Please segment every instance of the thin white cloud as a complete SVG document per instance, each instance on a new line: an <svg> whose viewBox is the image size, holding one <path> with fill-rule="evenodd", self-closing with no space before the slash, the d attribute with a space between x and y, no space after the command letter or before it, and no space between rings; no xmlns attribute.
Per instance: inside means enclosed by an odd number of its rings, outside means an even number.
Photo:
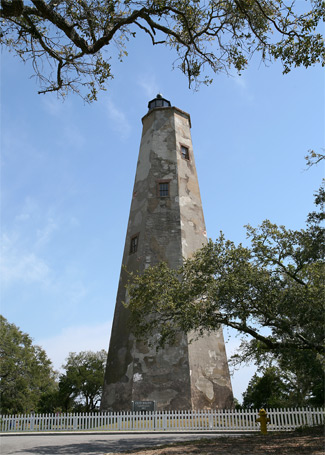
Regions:
<svg viewBox="0 0 325 455"><path fill-rule="evenodd" d="M47 94L46 96L42 97L42 104L45 111L49 114L53 116L57 117L61 116L63 111L67 109L68 101L66 100L63 104L63 100L55 96L56 95Z"/></svg>
<svg viewBox="0 0 325 455"><path fill-rule="evenodd" d="M58 228L58 224L51 218L49 218L45 226L39 229L37 229L37 235L36 248L40 248L39 247L48 243L52 237L54 230L55 232Z"/></svg>
<svg viewBox="0 0 325 455"><path fill-rule="evenodd" d="M13 242L13 234L15 231L15 237L16 243L27 243L28 247L33 246L33 250L37 250L49 243L53 237L53 233L59 229L58 217L53 208L48 208L45 214L44 214L42 209L36 200L29 196L26 196L21 211L14 217L14 226L11 231L11 235L7 234L7 237L11 237Z"/></svg>
<svg viewBox="0 0 325 455"><path fill-rule="evenodd" d="M106 321L102 323L91 325L72 326L64 328L61 332L54 336L37 340L34 341L44 349L51 360L55 369L60 370L70 352L92 351L96 352L102 349L108 350L111 328L111 321Z"/></svg>
<svg viewBox="0 0 325 455"><path fill-rule="evenodd" d="M16 250L15 242L11 240L7 234L3 234L1 237L1 241L2 245L1 250L0 267L1 281L3 286L7 286L12 285L17 282L30 283L37 282L45 284L48 284L50 275L50 268L46 262L35 254L31 252L21 252Z"/></svg>
<svg viewBox="0 0 325 455"><path fill-rule="evenodd" d="M151 74L142 74L142 75L138 77L137 84L141 87L145 94L146 98L150 99L155 97L160 91L160 89L156 80L155 76Z"/></svg>
<svg viewBox="0 0 325 455"><path fill-rule="evenodd" d="M248 87L246 79L244 77L237 74L233 76L233 80L237 86L243 89L247 89Z"/></svg>
<svg viewBox="0 0 325 455"><path fill-rule="evenodd" d="M64 126L63 130L62 128L62 136L60 142L63 145L68 145L72 146L74 151L83 147L86 141L85 137L81 131L79 127L71 123L67 126Z"/></svg>
<svg viewBox="0 0 325 455"><path fill-rule="evenodd" d="M241 76L237 74L235 74L231 79L235 84L237 86L238 90L241 95L246 101L250 103L254 100L254 96L251 90L250 89L247 79L243 76Z"/></svg>
<svg viewBox="0 0 325 455"><path fill-rule="evenodd" d="M72 228L76 228L80 227L80 222L78 218L72 215L71 215L69 219L68 220L68 226Z"/></svg>
<svg viewBox="0 0 325 455"><path fill-rule="evenodd" d="M77 305L81 301L87 296L88 290L84 283L78 280L70 283L66 290L67 298L68 301L70 305Z"/></svg>
<svg viewBox="0 0 325 455"><path fill-rule="evenodd" d="M24 201L23 206L20 212L14 219L18 222L23 222L29 220L33 214L39 210L38 204L37 204L35 200L28 196L27 196Z"/></svg>
<svg viewBox="0 0 325 455"><path fill-rule="evenodd" d="M39 203L28 196L20 211L14 219L10 227L3 227L1 236L0 273L2 289L4 295L12 290L22 289L27 290L31 286L35 285L49 296L48 303L48 310L53 312L57 318L63 319L67 313L71 314L78 311L78 307L86 300L89 292L79 265L74 258L66 258L64 267L57 265L57 256L53 249L57 247L55 236L60 229L63 222L70 229L78 228L79 223L75 217L68 215L66 220L52 207L48 208L45 214Z"/></svg>
<svg viewBox="0 0 325 455"><path fill-rule="evenodd" d="M27 196L19 213L15 216L13 224L10 228L2 227L1 240L1 255L0 262L1 282L4 287L10 286L21 283L39 283L45 285L49 285L51 280L51 269L49 263L45 258L44 247L51 241L54 231L58 230L58 225L54 220L49 210L47 214L43 215L42 210L37 201L32 198Z"/></svg>
<svg viewBox="0 0 325 455"><path fill-rule="evenodd" d="M125 138L128 137L131 131L131 127L129 122L124 112L123 112L115 105L111 99L107 98L104 102L108 115L109 119L111 120L114 125L114 129L119 132L120 135Z"/></svg>
<svg viewBox="0 0 325 455"><path fill-rule="evenodd" d="M84 133L75 122L71 104L68 99L64 101L48 94L42 100L43 107L46 113L57 118L53 121L57 121L60 129L60 135L53 140L58 140L58 144L61 146L72 146L74 151L75 150L83 147L86 141Z"/></svg>

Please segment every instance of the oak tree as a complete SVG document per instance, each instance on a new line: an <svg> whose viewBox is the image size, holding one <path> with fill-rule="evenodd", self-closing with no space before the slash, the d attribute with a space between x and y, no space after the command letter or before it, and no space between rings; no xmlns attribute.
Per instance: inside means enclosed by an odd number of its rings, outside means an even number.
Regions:
<svg viewBox="0 0 325 455"><path fill-rule="evenodd" d="M310 66L320 61L324 66L324 41L318 27L324 15L324 2L320 0L310 0L303 3L283 0L209 0L205 2L197 0L8 0L2 0L0 9L1 25L1 42L25 61L31 59L35 73L39 79L41 86L40 93L55 91L63 95L70 91L82 92L82 86L88 89L87 100L95 100L98 89L104 89L108 79L113 77L111 62L114 47L118 50L120 59L127 55L127 43L137 37L137 33L144 33L154 45L167 45L175 51L176 57L175 65L185 74L190 86L200 82L210 83L211 79L205 69L210 68L214 73L227 72L233 67L240 72L245 68L251 56L257 51L264 61L278 59L283 62L285 74L293 66Z"/></svg>
<svg viewBox="0 0 325 455"><path fill-rule="evenodd" d="M262 376L254 374L250 381L246 390L243 394L243 407L257 409L266 408L280 408L293 406L289 399L289 394L287 389L287 385L283 380L281 376L281 372L278 368L270 367L264 371Z"/></svg>
<svg viewBox="0 0 325 455"><path fill-rule="evenodd" d="M2 315L0 318L0 413L5 414L29 413L32 411L43 411L43 405L42 401L44 396L54 393L56 389L55 374L51 362L48 358L44 350L38 346L33 344L31 337L27 334L22 332L16 325L9 323Z"/></svg>
<svg viewBox="0 0 325 455"><path fill-rule="evenodd" d="M291 351L290 356L268 356L267 363L264 367L259 366L259 371L251 379L246 390L243 394L243 407L254 408L259 409L264 407L268 408L277 407L295 407L318 406L322 407L324 403L324 369L320 358L316 355L310 352L296 352L294 356Z"/></svg>
<svg viewBox="0 0 325 455"><path fill-rule="evenodd" d="M80 411L89 412L93 411L97 408L101 398L107 354L104 349L98 352L86 351L78 353L70 353L63 367L65 371L59 378L59 401L61 408L65 411Z"/></svg>
<svg viewBox="0 0 325 455"><path fill-rule="evenodd" d="M238 355L239 360L252 360L261 363L271 355L286 362L302 363L298 358L301 353L308 353L319 363L324 351L324 244L324 229L320 223L324 218L325 191L321 189L316 195L317 210L308 216L306 229L292 230L273 224L266 219L258 229L247 225L247 235L250 246L236 245L221 234L215 242L210 240L177 270L170 269L164 262L147 269L141 275L131 274L128 289L130 300L129 305L131 324L137 337L148 340L152 335L160 346L173 342L179 330L199 337L204 332L213 332L222 325L235 329L245 337Z"/></svg>

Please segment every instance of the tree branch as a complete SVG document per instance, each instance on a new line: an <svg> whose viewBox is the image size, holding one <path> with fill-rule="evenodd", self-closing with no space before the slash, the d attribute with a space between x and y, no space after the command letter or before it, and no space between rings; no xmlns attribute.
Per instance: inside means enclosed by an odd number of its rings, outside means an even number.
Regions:
<svg viewBox="0 0 325 455"><path fill-rule="evenodd" d="M42 17L48 19L52 24L56 25L59 29L63 31L68 38L79 48L86 54L91 53L89 51L89 47L87 43L75 30L72 24L68 22L59 14L55 12L53 8L49 7L43 0L31 0L34 5L37 9L42 15Z"/></svg>

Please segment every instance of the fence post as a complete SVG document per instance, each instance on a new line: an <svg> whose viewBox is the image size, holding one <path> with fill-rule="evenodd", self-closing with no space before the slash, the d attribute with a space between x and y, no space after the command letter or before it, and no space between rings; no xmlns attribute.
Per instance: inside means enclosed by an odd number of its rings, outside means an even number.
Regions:
<svg viewBox="0 0 325 455"><path fill-rule="evenodd" d="M77 415L74 415L73 418L73 430L77 430Z"/></svg>
<svg viewBox="0 0 325 455"><path fill-rule="evenodd" d="M307 418L308 426L312 426L313 425L312 410L311 408L308 408L306 409L307 413Z"/></svg>
<svg viewBox="0 0 325 455"><path fill-rule="evenodd" d="M213 418L211 409L208 413L208 420L209 430L212 430L213 428Z"/></svg>
<svg viewBox="0 0 325 455"><path fill-rule="evenodd" d="M165 410L162 415L163 419L163 430L166 431L167 429L167 415Z"/></svg>
<svg viewBox="0 0 325 455"><path fill-rule="evenodd" d="M35 417L35 413L33 412L31 413L30 424L30 431L34 431L34 425Z"/></svg>

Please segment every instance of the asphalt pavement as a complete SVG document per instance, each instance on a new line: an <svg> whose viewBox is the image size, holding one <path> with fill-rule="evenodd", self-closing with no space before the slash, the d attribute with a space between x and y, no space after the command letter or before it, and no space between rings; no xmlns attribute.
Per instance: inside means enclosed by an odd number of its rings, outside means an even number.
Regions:
<svg viewBox="0 0 325 455"><path fill-rule="evenodd" d="M83 455L106 455L133 449L138 449L183 441L205 438L214 438L223 434L199 433L127 433L119 434L105 433L38 433L28 434L7 434L1 435L0 442L0 451L1 455L70 455L74 454ZM233 436L240 436L238 433Z"/></svg>

